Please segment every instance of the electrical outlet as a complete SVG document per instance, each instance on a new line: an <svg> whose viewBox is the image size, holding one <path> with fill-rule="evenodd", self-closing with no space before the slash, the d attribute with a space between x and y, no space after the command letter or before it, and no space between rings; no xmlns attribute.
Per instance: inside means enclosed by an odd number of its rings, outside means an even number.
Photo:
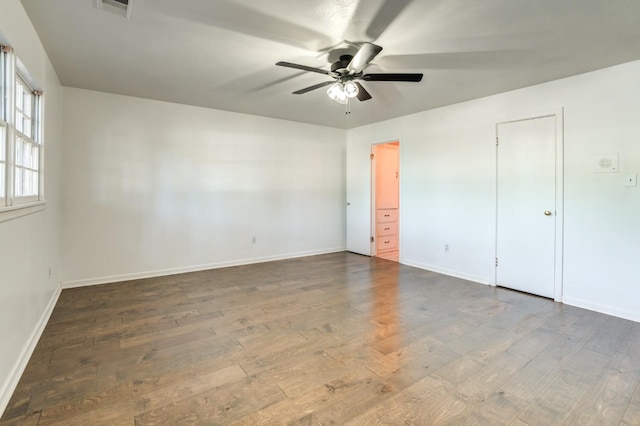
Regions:
<svg viewBox="0 0 640 426"><path fill-rule="evenodd" d="M253 236L252 239L252 244L256 244L257 240L255 236Z"/></svg>
<svg viewBox="0 0 640 426"><path fill-rule="evenodd" d="M444 248L444 252L448 253L449 251L449 245L447 244L445 244Z"/></svg>

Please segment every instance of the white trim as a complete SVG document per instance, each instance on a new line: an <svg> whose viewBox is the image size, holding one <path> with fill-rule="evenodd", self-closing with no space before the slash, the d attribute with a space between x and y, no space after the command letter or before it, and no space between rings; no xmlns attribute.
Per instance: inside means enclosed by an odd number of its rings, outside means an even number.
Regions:
<svg viewBox="0 0 640 426"><path fill-rule="evenodd" d="M62 282L62 288L64 289L96 285L126 281L178 274L191 272L252 264L305 257L346 251L346 246L340 247L279 255L220 262L182 267L148 271L143 272L100 277L78 280Z"/></svg>
<svg viewBox="0 0 640 426"><path fill-rule="evenodd" d="M596 303L577 298L568 297L564 297L562 301L565 304L588 310L629 320L637 322L640 322L640 312L623 310L617 308Z"/></svg>
<svg viewBox="0 0 640 426"><path fill-rule="evenodd" d="M16 56L12 53L6 55L6 59L5 68L6 72L5 79L6 86L5 99L5 105L6 135L6 167L7 169L5 183L5 206L13 206L14 183L15 147L15 107L16 63Z"/></svg>
<svg viewBox="0 0 640 426"><path fill-rule="evenodd" d="M376 256L377 252L377 245L375 228L376 224L376 184L377 177L376 172L376 167L375 146L382 143L372 143L370 146L370 180L369 184L370 200L369 229L370 238L369 251L369 256ZM371 241L372 237L374 241Z"/></svg>
<svg viewBox="0 0 640 426"><path fill-rule="evenodd" d="M442 268L438 266L427 264L417 261L407 260L403 260L401 263L405 265L414 267L457 278L481 284L487 285L491 285L491 278L470 274L464 272Z"/></svg>
<svg viewBox="0 0 640 426"><path fill-rule="evenodd" d="M61 287L59 284L41 317L36 327L33 331L10 373L7 380L0 386L0 414L4 412L9 402L12 395L15 390L24 371L48 322L61 293Z"/></svg>
<svg viewBox="0 0 640 426"><path fill-rule="evenodd" d="M45 201L45 197L44 192L45 182L44 178L45 174L45 146L43 142L44 140L44 127L45 123L44 118L44 93L40 92L40 94L35 97L35 115L34 120L37 120L35 139L39 147L39 168L38 173L39 177L38 190L38 200Z"/></svg>
<svg viewBox="0 0 640 426"><path fill-rule="evenodd" d="M556 210L555 215L556 219L555 266L555 288L554 301L558 302L562 302L563 288L564 244L564 108L559 108L555 111L556 123L556 198Z"/></svg>
<svg viewBox="0 0 640 426"><path fill-rule="evenodd" d="M6 158L7 154L8 148L8 127L7 123L3 121L0 115L0 155L6 157L0 163L4 165L4 175L0 177L0 179L3 183L0 189L0 193L4 190L4 195L0 197L0 211L7 205L8 195L9 189L7 185L7 176L9 172L8 159ZM0 105L4 104L1 99L0 97ZM0 96L2 96L2 92L0 89ZM0 86L2 86L2 81L0 81Z"/></svg>
<svg viewBox="0 0 640 426"><path fill-rule="evenodd" d="M403 174L403 145L398 138L397 140L398 144L398 209L399 211L397 223L398 240L397 244L398 252L398 261L400 264L403 260L404 249L403 242L404 244L403 227L404 223L403 192L403 185L404 181Z"/></svg>
<svg viewBox="0 0 640 426"><path fill-rule="evenodd" d="M7 110L6 109L5 94L6 86L5 88L6 80L6 74L7 68L6 66L7 62L6 58L8 53L5 51L4 46L0 43L0 121L7 119L5 115Z"/></svg>
<svg viewBox="0 0 640 426"><path fill-rule="evenodd" d="M33 203L16 205L7 207L0 208L0 222L3 222L31 214L42 211L46 208L46 203L43 201L39 201Z"/></svg>
<svg viewBox="0 0 640 426"><path fill-rule="evenodd" d="M135 0L129 0L126 11L125 15L126 19L131 19L132 15L133 1Z"/></svg>

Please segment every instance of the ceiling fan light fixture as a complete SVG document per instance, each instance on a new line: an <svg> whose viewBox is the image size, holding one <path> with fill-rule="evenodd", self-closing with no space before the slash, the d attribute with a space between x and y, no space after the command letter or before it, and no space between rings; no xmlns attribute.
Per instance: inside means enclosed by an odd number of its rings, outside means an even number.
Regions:
<svg viewBox="0 0 640 426"><path fill-rule="evenodd" d="M329 87L327 91L327 95L333 100L339 103L344 104L347 102L348 98L347 93L346 95L345 89L342 83L338 82Z"/></svg>
<svg viewBox="0 0 640 426"><path fill-rule="evenodd" d="M335 100L337 102L341 104L345 104L347 103L349 98L347 97L345 92L343 91L342 91Z"/></svg>
<svg viewBox="0 0 640 426"><path fill-rule="evenodd" d="M352 81L348 81L345 83L343 88L344 92L348 98L353 98L357 96L359 91L359 89L356 83Z"/></svg>

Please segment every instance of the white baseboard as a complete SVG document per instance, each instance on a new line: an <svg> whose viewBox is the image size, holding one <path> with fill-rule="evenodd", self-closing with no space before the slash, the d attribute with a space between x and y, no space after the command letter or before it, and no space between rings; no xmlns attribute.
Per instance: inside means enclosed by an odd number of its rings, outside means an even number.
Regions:
<svg viewBox="0 0 640 426"><path fill-rule="evenodd" d="M566 304L585 309L605 314L633 321L640 322L640 313L636 311L636 312L624 310L588 301L582 299L564 296L561 301Z"/></svg>
<svg viewBox="0 0 640 426"><path fill-rule="evenodd" d="M254 258L244 259L183 267L155 270L136 273L116 275L78 280L63 282L62 289L81 287L148 278L170 275L213 269L259 263L297 258L346 251L346 246L326 249L309 251Z"/></svg>
<svg viewBox="0 0 640 426"><path fill-rule="evenodd" d="M492 284L490 278L465 273L460 271L452 270L435 266L412 260L402 259L401 263L410 266L431 271L437 273L454 277L478 283L488 285Z"/></svg>
<svg viewBox="0 0 640 426"><path fill-rule="evenodd" d="M6 382L1 385L0 390L0 417L5 410L31 357L42 334L47 324L61 293L61 287L59 284L27 342L15 364Z"/></svg>

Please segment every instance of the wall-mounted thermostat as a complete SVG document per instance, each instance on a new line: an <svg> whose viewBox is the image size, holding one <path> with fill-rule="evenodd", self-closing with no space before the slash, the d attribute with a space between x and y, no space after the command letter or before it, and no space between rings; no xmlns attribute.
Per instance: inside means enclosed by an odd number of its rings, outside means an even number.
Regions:
<svg viewBox="0 0 640 426"><path fill-rule="evenodd" d="M618 166L619 164L619 157L618 153L611 153L609 154L600 154L594 155L593 160L594 173L617 173L619 170Z"/></svg>

